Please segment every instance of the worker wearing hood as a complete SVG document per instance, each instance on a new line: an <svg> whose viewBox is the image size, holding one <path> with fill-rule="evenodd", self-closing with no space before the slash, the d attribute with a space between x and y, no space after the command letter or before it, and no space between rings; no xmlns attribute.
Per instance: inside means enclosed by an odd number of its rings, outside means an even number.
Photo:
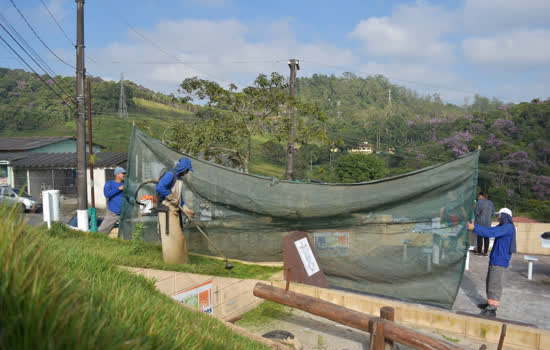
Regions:
<svg viewBox="0 0 550 350"><path fill-rule="evenodd" d="M183 177L193 170L190 158L181 158L172 170L168 171L162 175L156 187L159 200L163 206L159 206L159 223L164 261L167 263L184 264L190 263L186 242L181 224L180 217L182 211L188 218L193 218L195 214L193 210L186 206L183 199Z"/></svg>

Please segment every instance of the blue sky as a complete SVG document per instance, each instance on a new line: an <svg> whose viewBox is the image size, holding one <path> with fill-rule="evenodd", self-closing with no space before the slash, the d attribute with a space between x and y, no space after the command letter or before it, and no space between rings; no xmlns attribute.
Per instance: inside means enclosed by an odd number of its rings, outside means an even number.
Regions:
<svg viewBox="0 0 550 350"><path fill-rule="evenodd" d="M347 71L363 76L367 74L384 74L395 83L412 88L421 93L439 93L445 101L461 104L475 93L491 97L495 96L509 103L550 97L550 0L532 0L394 1L251 1L227 0L146 0L138 1L116 0L89 0L85 2L87 67L90 73L107 79L118 80L120 74L147 87L168 93L176 92L178 84L187 77L198 76L225 84L231 82L246 86L260 73L275 71L288 74L287 59L291 57L301 60L300 77L316 73L337 74ZM13 0L48 45L61 57L73 65L75 60L74 49L46 11L40 0ZM74 75L74 70L57 61L33 35L8 0L0 0L0 8L3 15L59 75ZM74 0L43 0L73 41L75 37L76 7ZM0 45L1 67L24 67L5 45ZM7 34L0 30L2 37L7 38Z"/></svg>

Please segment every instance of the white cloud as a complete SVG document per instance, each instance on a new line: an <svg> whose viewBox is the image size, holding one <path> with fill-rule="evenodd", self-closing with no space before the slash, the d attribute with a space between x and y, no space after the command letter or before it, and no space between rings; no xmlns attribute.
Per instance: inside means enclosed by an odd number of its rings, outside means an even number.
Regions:
<svg viewBox="0 0 550 350"><path fill-rule="evenodd" d="M492 32L502 30L508 30L515 27L534 27L548 24L548 19L550 16L550 2L546 0L465 0L464 7L464 21L466 30L476 32L474 31Z"/></svg>
<svg viewBox="0 0 550 350"><path fill-rule="evenodd" d="M456 24L456 17L442 7L420 1L413 5L401 5L395 8L391 17L372 17L361 21L350 35L363 41L365 54L376 56L397 57L410 60L420 58L428 59L434 61L451 61L455 55L453 45L443 40L443 36L453 31Z"/></svg>
<svg viewBox="0 0 550 350"><path fill-rule="evenodd" d="M471 62L476 64L516 66L516 68L531 68L536 65L547 65L550 61L550 30L546 29L540 29L538 30L523 30L506 33L501 33L491 36L469 38L463 41L463 49L465 57Z"/></svg>
<svg viewBox="0 0 550 350"><path fill-rule="evenodd" d="M90 55L100 61L95 70L103 75L116 76L123 70L126 78L140 83L148 87L166 92L176 92L178 84L188 77L197 76L224 84L234 82L241 86L250 84L259 73L270 73L274 70L288 75L287 59L291 57L304 58L324 64L329 64L336 61L344 65L356 64L357 59L351 50L341 48L322 42L298 42L289 29L291 20L280 20L264 26L263 33L252 32L250 27L236 20L223 20L219 21L185 19L177 21L163 21L151 30L138 30L158 47L143 40L134 32L128 31L129 42L122 42L113 43L104 48L89 51ZM299 75L303 76L315 70L303 63ZM254 40L248 38L254 33ZM112 61L122 62L112 65ZM148 64L134 64L139 62Z"/></svg>

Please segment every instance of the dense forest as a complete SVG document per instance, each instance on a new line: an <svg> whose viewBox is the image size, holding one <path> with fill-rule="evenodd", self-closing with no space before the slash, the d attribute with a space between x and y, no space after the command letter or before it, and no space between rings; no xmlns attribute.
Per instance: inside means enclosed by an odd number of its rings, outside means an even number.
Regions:
<svg viewBox="0 0 550 350"><path fill-rule="evenodd" d="M550 100L534 99L528 102L514 104L477 95L462 105L446 103L437 95L421 95L410 89L390 83L384 76L358 77L348 72L338 76L317 75L296 79L297 100L316 106L323 117L314 118L310 115L297 115L298 124L315 119L314 127L307 129L310 137L300 140L294 161L297 179L304 181L346 182L365 181L403 173L436 163L453 159L480 148L479 190L487 191L497 207L507 205L517 212L550 221ZM224 106L207 104L200 106L181 98L181 91L171 96L155 92L129 81L125 81L128 111L138 116L145 103L155 103L155 110L149 109L147 119L137 125L154 136L178 145L177 136L188 131L194 132L196 147L193 153L205 155L204 150L216 143L226 148L239 134L239 125L232 123L219 123L221 116L239 113L238 109L217 113ZM21 70L0 69L0 134L5 135L20 131L28 135L55 128L59 123L72 124L75 80L71 77L41 77L56 90L60 85L66 93L63 97L65 104L36 76ZM285 113L281 109L276 118L267 119L266 124L254 123L257 133L250 133L250 172L283 177L287 154L283 128L276 129L274 121L284 121ZM119 101L120 83L92 78L92 108L94 115L104 115L99 128L107 132L121 119L116 116ZM347 154L348 149L362 142L370 142L376 154L365 156ZM214 139L202 139L201 131L211 128L206 135ZM187 116L195 114L196 118L181 118L180 109ZM260 107L253 113L247 111L253 119ZM129 133L129 126L125 126L122 132ZM235 147L244 147L240 140ZM113 139L107 133L104 140ZM311 133L316 127L320 133ZM204 119L204 115L217 116ZM238 104L239 100L227 99Z"/></svg>

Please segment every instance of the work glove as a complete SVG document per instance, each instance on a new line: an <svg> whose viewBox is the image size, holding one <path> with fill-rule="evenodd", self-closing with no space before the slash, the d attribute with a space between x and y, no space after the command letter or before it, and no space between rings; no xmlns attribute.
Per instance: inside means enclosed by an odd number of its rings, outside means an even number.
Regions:
<svg viewBox="0 0 550 350"><path fill-rule="evenodd" d="M184 204L182 210L187 217L191 219L193 219L195 215L195 212L188 207Z"/></svg>
<svg viewBox="0 0 550 350"><path fill-rule="evenodd" d="M176 207L180 206L179 205L179 200L177 196L173 193L171 193L165 198L169 203Z"/></svg>

